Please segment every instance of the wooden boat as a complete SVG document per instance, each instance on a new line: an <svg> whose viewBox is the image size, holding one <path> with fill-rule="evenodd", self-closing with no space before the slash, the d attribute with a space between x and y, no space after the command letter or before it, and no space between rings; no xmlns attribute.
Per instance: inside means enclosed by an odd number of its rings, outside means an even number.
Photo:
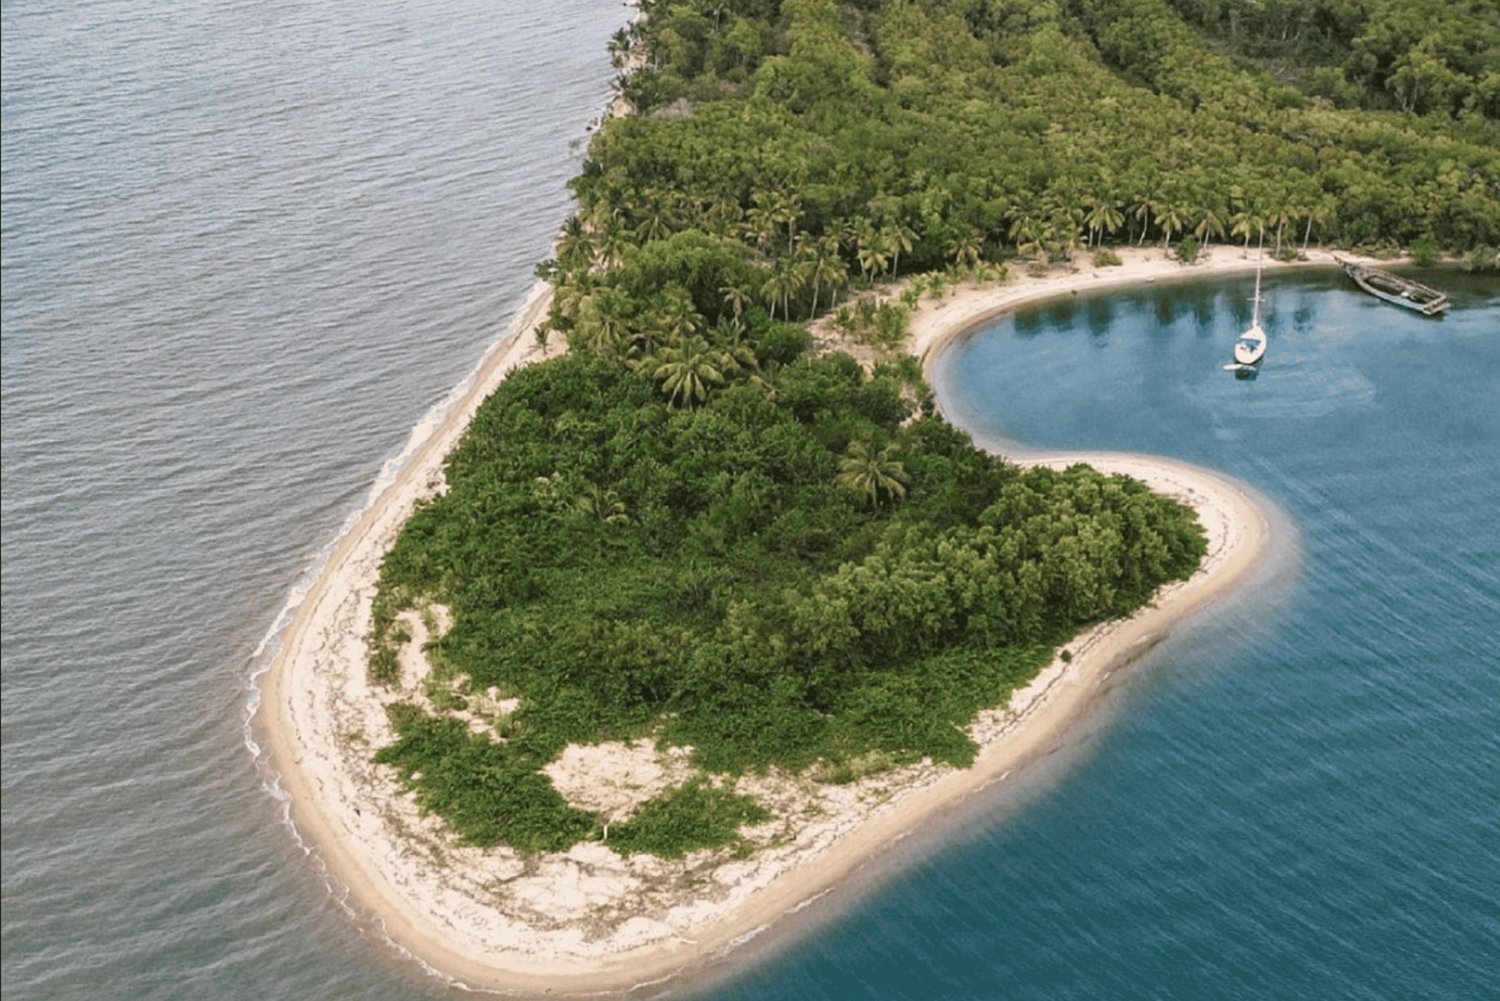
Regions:
<svg viewBox="0 0 1500 1001"><path fill-rule="evenodd" d="M1429 286L1380 269L1350 261L1340 261L1346 273L1365 291L1381 299L1422 313L1428 316L1440 316L1450 308L1450 302L1446 294Z"/></svg>
<svg viewBox="0 0 1500 1001"><path fill-rule="evenodd" d="M1233 350L1234 363L1224 366L1226 370L1236 371L1253 370L1262 360L1267 348L1267 337L1261 325L1259 311L1262 298L1260 293L1261 285L1261 271L1258 263L1257 269L1252 322L1252 326L1236 340Z"/></svg>

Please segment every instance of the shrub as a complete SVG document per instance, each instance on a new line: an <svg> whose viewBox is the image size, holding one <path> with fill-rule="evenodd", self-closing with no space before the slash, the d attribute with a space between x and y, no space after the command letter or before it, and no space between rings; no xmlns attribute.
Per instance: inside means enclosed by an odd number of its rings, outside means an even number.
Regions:
<svg viewBox="0 0 1500 1001"><path fill-rule="evenodd" d="M1500 272L1500 249L1493 247L1477 247L1464 256L1462 263L1463 270L1472 273Z"/></svg>
<svg viewBox="0 0 1500 1001"><path fill-rule="evenodd" d="M751 797L740 795L727 788L715 788L697 779L667 790L641 807L627 822L613 829L607 842L609 847L622 855L645 853L664 858L678 858L690 851L719 847L740 841L739 827L768 819L770 814Z"/></svg>
<svg viewBox="0 0 1500 1001"><path fill-rule="evenodd" d="M1096 267L1103 267L1120 266L1122 261L1118 254L1107 248L1101 248L1094 253L1093 258L1093 265Z"/></svg>
<svg viewBox="0 0 1500 1001"><path fill-rule="evenodd" d="M1424 267L1429 267L1437 263L1440 257L1440 251L1435 241L1430 238L1426 238L1416 242L1411 246L1410 253L1415 264Z"/></svg>

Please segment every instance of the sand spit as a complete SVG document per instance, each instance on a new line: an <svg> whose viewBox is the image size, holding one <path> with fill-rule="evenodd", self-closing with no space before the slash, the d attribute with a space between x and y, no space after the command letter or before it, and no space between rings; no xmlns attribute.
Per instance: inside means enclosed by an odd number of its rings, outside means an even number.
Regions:
<svg viewBox="0 0 1500 1001"><path fill-rule="evenodd" d="M1106 472L1127 474L1194 506L1208 534L1208 557L1194 578L1159 591L1154 604L1130 618L1092 628L1069 645L1071 661L1056 660L1006 707L982 713L971 730L983 751L969 770L922 764L836 787L778 774L739 782L777 816L746 834L760 849L744 860L704 851L674 863L643 856L623 860L602 844L581 844L565 854L534 858L453 846L398 788L391 770L370 763L373 749L393 739L383 707L395 697L368 685L366 640L379 563L416 503L442 489L442 464L481 402L513 368L544 356L533 334L551 299L538 288L505 341L484 363L466 397L453 406L401 473L343 537L282 636L256 721L290 801L293 821L360 909L375 917L395 942L434 968L474 988L550 996L623 991L706 965L797 911L946 809L1057 750L1067 730L1101 694L1105 677L1246 576L1270 540L1268 520L1239 484L1210 471L1150 456L1106 454L1026 455L1023 461L1060 466L1086 461ZM911 350L928 361L943 342L1020 303L1076 290L1254 268L1235 248L1218 248L1205 264L1186 267L1157 253L1128 252L1121 267L1047 274L991 287L962 287L940 301L924 303L914 319ZM587 752L566 753L555 766L569 797L621 813L672 778L674 760L649 746L619 745L613 768L598 768L591 787ZM416 657L403 672L415 686L424 670ZM414 647L426 635L413 618Z"/></svg>

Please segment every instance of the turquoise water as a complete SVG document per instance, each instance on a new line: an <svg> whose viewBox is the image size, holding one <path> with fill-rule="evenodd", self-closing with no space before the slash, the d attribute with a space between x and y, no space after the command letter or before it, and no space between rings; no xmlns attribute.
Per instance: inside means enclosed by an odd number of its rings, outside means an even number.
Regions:
<svg viewBox="0 0 1500 1001"><path fill-rule="evenodd" d="M1500 961L1500 532L1500 283L1436 276L1455 295L1455 313L1435 322L1355 294L1340 272L1268 278L1266 327L1272 344L1259 379L1241 382L1219 369L1248 318L1252 279L1157 286L1060 300L1001 320L942 354L934 378L947 412L983 440L1155 452L1207 464L1245 480L1285 510L1274 566L1248 589L1190 621L1123 678L1091 719L1019 793L990 797L955 818L958 834L909 852L904 873L755 974L713 991L716 998L1279 999L1494 998Z"/></svg>
<svg viewBox="0 0 1500 1001"><path fill-rule="evenodd" d="M292 836L245 736L263 639L417 423L461 381L514 313L569 206L565 185L609 88L605 40L630 12L613 0L271 3L110 0L44 6L0 0L3 251L0 520L3 542L0 979L7 999L385 999L466 998L394 951L362 916L349 913ZM1457 285L1456 315L1434 324L1348 294L1337 275L1271 282L1271 351L1259 381L1240 384L1217 369L1247 314L1248 283L1120 293L1030 312L950 352L939 379L947 408L977 432L1041 444L1150 449L1230 469L1284 505L1295 527L1275 574L1172 636L1017 794L988 797L905 851L896 876L839 891L801 917L819 925L709 995L728 998L1488 997L1500 944L1497 781L1497 538L1489 523L1500 496L1500 299L1494 285Z"/></svg>

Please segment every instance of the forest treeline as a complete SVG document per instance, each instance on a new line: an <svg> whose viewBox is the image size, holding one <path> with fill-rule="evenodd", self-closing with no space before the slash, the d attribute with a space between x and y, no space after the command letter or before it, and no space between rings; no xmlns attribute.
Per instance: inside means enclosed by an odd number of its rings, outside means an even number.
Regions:
<svg viewBox="0 0 1500 1001"><path fill-rule="evenodd" d="M1493 74L1463 64L1478 76L1455 116L1343 109L1223 54L1163 0L918 0L837 4L820 0L750 3L680 2L645 3L649 16L616 43L622 55L645 45L645 64L627 75L623 88L642 114L606 124L577 182L582 220L609 248L622 239L693 229L744 240L770 260L792 255L769 240L773 228L788 228L806 259L836 248L834 267L854 280L883 271L924 271L978 259L1058 257L1093 242L1254 241L1264 233L1270 246L1317 241L1349 247L1394 248L1424 241L1489 262L1500 239L1500 127L1492 100ZM1494 18L1475 15L1462 22L1479 66L1493 60ZM1467 9L1468 5L1426 3L1409 7Z"/></svg>
<svg viewBox="0 0 1500 1001"><path fill-rule="evenodd" d="M698 774L607 830L613 848L669 855L733 841L764 809L734 790L737 774L776 767L835 782L924 757L964 765L975 750L963 727L1032 676L1082 625L1137 608L1161 583L1190 575L1205 549L1193 512L1122 477L1008 467L937 417L915 358L890 356L870 370L845 354L815 354L804 322L854 289L903 274L1057 260L1092 244L1267 239L1268 249L1289 251L1313 238L1371 246L1426 241L1484 256L1500 238L1496 124L1481 102L1425 113L1345 108L1276 81L1222 44L1223 53L1164 0L644 0L644 15L612 45L635 114L604 122L574 183L578 207L541 272L556 288L545 336L566 337L569 355L513 374L483 406L446 467L447 491L413 514L383 565L375 608L372 677L395 684L404 609L446 604L455 625L431 646L425 698L392 710L398 741L377 752L465 840L537 851L606 836L602 818L566 804L540 770L568 744L649 737L690 751ZM864 301L843 324L898 344L905 307Z"/></svg>
<svg viewBox="0 0 1500 1001"><path fill-rule="evenodd" d="M1234 52L1271 61L1291 74L1305 90L1346 107L1395 108L1415 113L1479 114L1493 119L1500 116L1500 7L1492 0L1435 3L1430 0L1170 0L1172 8L1211 37L1226 43Z"/></svg>

